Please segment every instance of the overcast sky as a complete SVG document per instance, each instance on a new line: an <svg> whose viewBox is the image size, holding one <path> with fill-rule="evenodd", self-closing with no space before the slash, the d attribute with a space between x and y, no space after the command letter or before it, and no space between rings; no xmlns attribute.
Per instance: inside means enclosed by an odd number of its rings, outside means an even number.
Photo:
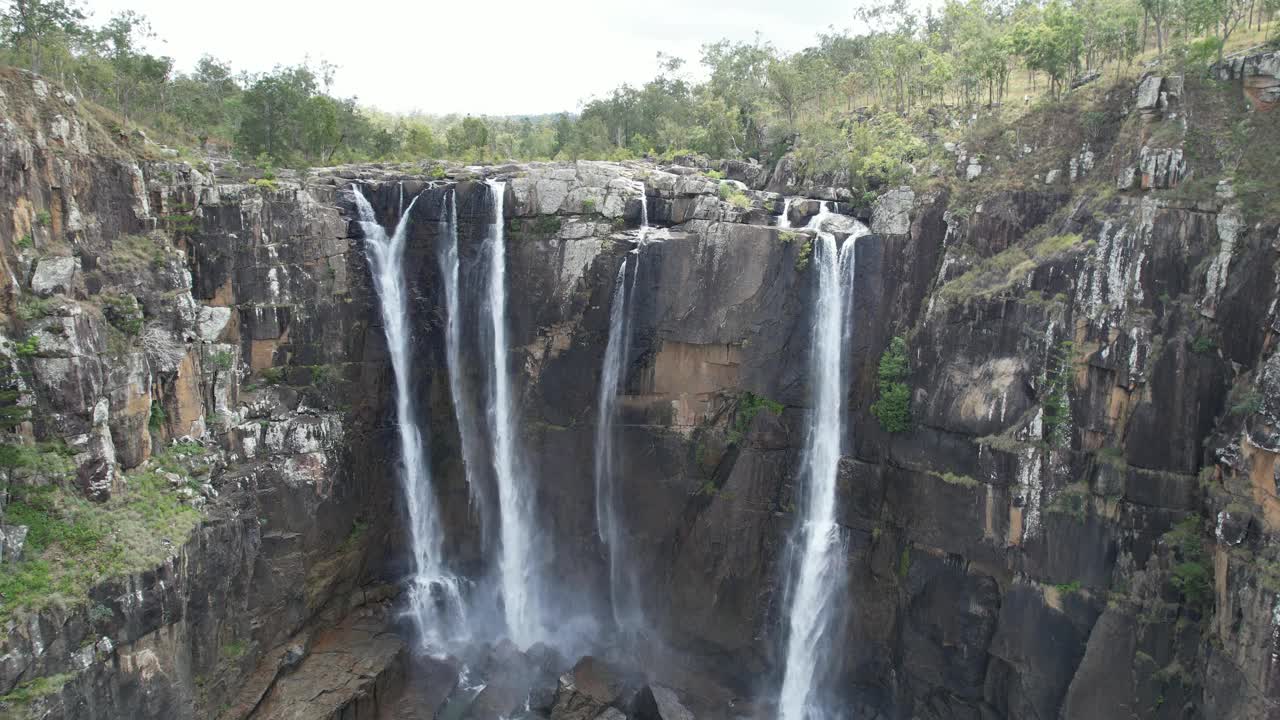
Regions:
<svg viewBox="0 0 1280 720"><path fill-rule="evenodd" d="M236 70L266 70L274 65L323 60L338 65L334 91L343 96L356 95L362 104L397 112L500 114L544 113L578 109L582 100L605 93L622 82L639 83L654 77L658 50L680 56L696 66L700 44L722 38L751 40L757 32L787 53L811 45L829 26L852 28L854 0L731 0L637 0L628 3L609 0L416 0L408 3L377 0L220 0L202 5L185 0L85 0L96 25L123 8L146 14L157 37L150 50L175 58L179 69L188 70L205 52L230 62Z"/></svg>

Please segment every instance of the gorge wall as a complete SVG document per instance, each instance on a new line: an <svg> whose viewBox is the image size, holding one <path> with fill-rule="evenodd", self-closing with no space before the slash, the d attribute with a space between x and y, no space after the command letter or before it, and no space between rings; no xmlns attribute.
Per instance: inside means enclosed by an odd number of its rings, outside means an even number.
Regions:
<svg viewBox="0 0 1280 720"><path fill-rule="evenodd" d="M849 718L1277 717L1277 484L1280 360L1274 349L1280 227L1263 152L1237 160L1235 183L1222 175L1222 128L1244 121L1253 147L1275 147L1280 115L1240 94L1274 66L1274 57L1226 64L1222 83L1151 73L1136 87L1084 88L1063 107L1031 112L1014 128L976 124L964 143L938 145L911 187L885 188L869 207L784 162L771 171L745 163L542 163L496 166L351 166L254 179L239 167L186 162L140 138L117 135L52 84L17 70L0 73L0 247L8 361L34 413L19 432L39 444L5 473L4 561L25 569L37 553L20 509L38 505L33 488L58 486L60 508L81 501L131 519L139 487L182 500L128 567L112 564L79 596L5 598L0 703L18 717L412 717L453 687L418 688L395 603L408 558L396 474L392 377L349 189L355 182L388 227L413 195L406 262L416 379L451 565L482 584L493 531L467 482L446 368L444 298L437 256L444 194L455 195L463 288L478 293L480 249L491 217L486 179L505 179L509 341L525 468L536 481L537 560L564 644L585 652L609 615L606 558L598 539L592 471L598 385L618 267L637 242L642 201L660 239L634 256L631 349L622 373L616 491L647 628L640 667L706 717L769 717L786 639L782 571L795 523L798 472L811 403L808 366L814 286L809 233L775 227L784 206L798 229L830 199L840 242L864 219L873 233L857 238L848 453L840 462L838 510L849 549L837 687ZM907 348L912 427L887 433L873 414L880 356L897 336ZM474 332L461 350L471 387L489 362Z"/></svg>

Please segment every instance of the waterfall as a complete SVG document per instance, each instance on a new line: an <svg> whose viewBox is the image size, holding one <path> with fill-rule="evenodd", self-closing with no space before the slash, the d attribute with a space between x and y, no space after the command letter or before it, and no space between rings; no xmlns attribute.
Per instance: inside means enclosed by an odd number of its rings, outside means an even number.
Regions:
<svg viewBox="0 0 1280 720"><path fill-rule="evenodd" d="M647 196L645 182L641 180L637 182L640 193L641 209L641 225L639 231L639 241L643 244L648 234L649 226L649 222L647 206Z"/></svg>
<svg viewBox="0 0 1280 720"><path fill-rule="evenodd" d="M791 225L789 217L789 213L793 198L787 197L784 200L784 204L781 215L777 222L777 227L781 229L790 229Z"/></svg>
<svg viewBox="0 0 1280 720"><path fill-rule="evenodd" d="M404 249L410 217L418 197L414 197L404 210L390 238L378 223L373 208L354 184L352 190L366 246L373 281L379 302L395 385L395 402L400 451L400 473L407 507L413 565L408 591L409 612L418 630L424 650L431 645L458 638L467 625L459 580L445 572L442 562L443 535L434 498L429 465L415 413L411 387L412 353L408 302L403 265Z"/></svg>
<svg viewBox="0 0 1280 720"><path fill-rule="evenodd" d="M618 394L621 390L622 370L626 362L627 338L626 307L627 303L626 276L628 262L625 258L619 269L612 294L607 344L602 367L598 398L594 461L597 530L607 553L610 601L616 628L622 628L634 618L623 606L634 607L634 597L624 586L625 559L622 555L623 535L618 525L615 500L615 460L614 441Z"/></svg>
<svg viewBox="0 0 1280 720"><path fill-rule="evenodd" d="M818 285L813 311L813 333L810 363L812 411L801 474L804 484L798 540L799 564L791 575L789 627L785 669L778 710L781 720L812 720L825 717L814 680L833 665L833 639L830 635L845 581L846 546L836 520L836 482L844 428L846 382L844 354L852 334L845 330L853 323L854 253L856 237L850 237L838 252L835 237L822 229L823 220L831 214L825 202L806 228L818 233L813 249Z"/></svg>
<svg viewBox="0 0 1280 720"><path fill-rule="evenodd" d="M473 507L479 512L482 528L488 528L489 507L480 471L483 461L476 420L466 392L462 356L462 336L463 326L458 243L456 191L450 187L442 196L440 214L438 259L443 280L446 309L446 361L448 368L450 392L458 427L463 465ZM482 532L482 539L488 537L488 532Z"/></svg>
<svg viewBox="0 0 1280 720"><path fill-rule="evenodd" d="M504 212L505 182L488 180L493 216L486 241L489 261L487 287L491 345L490 390L486 415L493 444L492 459L498 494L501 549L499 567L505 618L510 639L523 650L542 638L539 598L538 574L534 568L533 498L527 480L517 468L517 437L507 360Z"/></svg>

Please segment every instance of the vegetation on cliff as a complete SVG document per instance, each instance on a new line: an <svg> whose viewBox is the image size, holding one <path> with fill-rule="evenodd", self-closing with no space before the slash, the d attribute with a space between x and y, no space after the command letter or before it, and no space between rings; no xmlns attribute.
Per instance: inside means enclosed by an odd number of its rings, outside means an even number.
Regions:
<svg viewBox="0 0 1280 720"><path fill-rule="evenodd" d="M886 432L895 433L907 431L912 425L910 406L911 400L911 389L905 382L909 374L906 340L899 336L892 339L880 358L877 375L878 383L878 398L869 409Z"/></svg>
<svg viewBox="0 0 1280 720"><path fill-rule="evenodd" d="M189 501L198 494L199 478L210 470L203 462L204 448L194 443L178 443L152 458L147 464L125 477L126 490L104 503L94 503L66 486L71 483L14 486L3 516L7 524L27 527L23 559L0 565L0 621L6 621L22 610L37 610L55 603L72 607L89 602L88 590L101 581L147 570L173 555L203 515ZM74 476L74 464L65 445L49 444L35 448L6 445L0 468L18 469L52 478Z"/></svg>

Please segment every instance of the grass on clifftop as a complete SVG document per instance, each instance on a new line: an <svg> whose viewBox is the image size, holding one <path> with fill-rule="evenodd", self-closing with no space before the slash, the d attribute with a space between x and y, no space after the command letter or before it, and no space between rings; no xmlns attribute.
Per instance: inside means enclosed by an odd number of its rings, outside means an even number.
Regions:
<svg viewBox="0 0 1280 720"><path fill-rule="evenodd" d="M185 476L188 486L195 484L190 475L200 473L203 448L194 444L178 444L165 450L126 478L127 489L104 503L94 503L61 486L15 487L3 518L6 525L23 525L29 528L22 562L0 566L0 623L8 621L21 611L36 611L56 604L71 607L87 602L89 588L105 580L151 569L166 559L183 543L202 517L200 512L183 501L163 471ZM53 462L48 453L37 453L46 466Z"/></svg>

